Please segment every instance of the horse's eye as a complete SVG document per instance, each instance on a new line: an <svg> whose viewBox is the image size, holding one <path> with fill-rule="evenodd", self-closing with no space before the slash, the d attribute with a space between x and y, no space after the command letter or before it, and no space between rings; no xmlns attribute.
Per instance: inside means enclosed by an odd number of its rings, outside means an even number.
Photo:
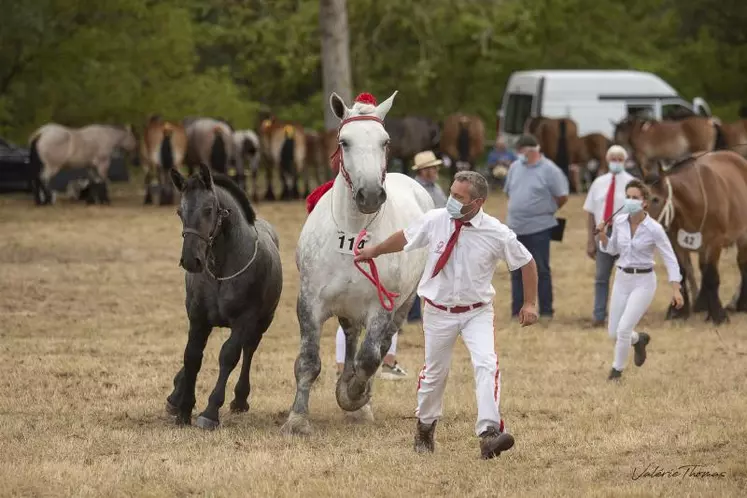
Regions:
<svg viewBox="0 0 747 498"><path fill-rule="evenodd" d="M342 139L339 142L340 146L344 148L348 147L348 142L346 140Z"/></svg>
<svg viewBox="0 0 747 498"><path fill-rule="evenodd" d="M208 216L213 214L213 208L212 206L208 206L208 207L203 208L203 213Z"/></svg>

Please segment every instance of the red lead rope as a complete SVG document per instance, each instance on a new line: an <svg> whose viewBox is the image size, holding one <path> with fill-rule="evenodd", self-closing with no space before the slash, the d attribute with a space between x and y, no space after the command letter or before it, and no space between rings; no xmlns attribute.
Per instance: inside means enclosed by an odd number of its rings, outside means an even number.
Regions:
<svg viewBox="0 0 747 498"><path fill-rule="evenodd" d="M372 260L365 260L369 265L371 273L369 274L366 270L362 268L359 262L354 261L355 265L360 272L369 279L373 285L377 288L377 292L380 303L384 309L391 312L394 307L394 298L400 297L398 293L391 292L386 289L381 282L378 273L376 263ZM359 234L354 243L354 252L355 256L358 256L360 252L358 246L361 240L368 234L364 228ZM388 302L388 305L385 301L385 298Z"/></svg>

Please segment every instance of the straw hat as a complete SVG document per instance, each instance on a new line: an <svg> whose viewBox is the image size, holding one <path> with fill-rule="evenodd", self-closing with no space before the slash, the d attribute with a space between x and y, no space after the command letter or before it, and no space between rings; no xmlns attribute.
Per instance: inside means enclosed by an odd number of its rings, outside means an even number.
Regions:
<svg viewBox="0 0 747 498"><path fill-rule="evenodd" d="M414 171L419 171L419 170L431 167L435 167L443 164L443 161L437 158L433 152L429 150L423 151L415 155L414 160L414 164L411 169Z"/></svg>

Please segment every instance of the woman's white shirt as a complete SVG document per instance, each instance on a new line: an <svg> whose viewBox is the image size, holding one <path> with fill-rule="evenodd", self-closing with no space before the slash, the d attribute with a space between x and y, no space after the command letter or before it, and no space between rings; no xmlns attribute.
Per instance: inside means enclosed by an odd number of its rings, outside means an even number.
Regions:
<svg viewBox="0 0 747 498"><path fill-rule="evenodd" d="M654 267L654 248L658 249L667 270L669 282L681 282L680 268L671 243L662 226L647 214L631 238L631 233L628 214L618 215L614 220L612 233L605 247L600 239L599 244L600 250L611 255L620 255L617 263L618 267L627 268L645 269Z"/></svg>

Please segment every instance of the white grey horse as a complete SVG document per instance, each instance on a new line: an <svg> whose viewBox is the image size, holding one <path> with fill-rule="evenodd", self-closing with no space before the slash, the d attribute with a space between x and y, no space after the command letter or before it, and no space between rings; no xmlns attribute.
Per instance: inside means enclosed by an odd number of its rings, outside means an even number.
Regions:
<svg viewBox="0 0 747 498"><path fill-rule="evenodd" d="M49 186L50 179L62 169L67 168L72 169L89 168L89 178L101 192L99 196L101 202L109 202L106 186L106 181L113 151L118 146L130 153L137 150L137 140L131 127L95 124L77 128L68 127L54 123L49 123L34 131L30 137L30 165L38 176L34 186L35 203L41 205L54 203L54 195Z"/></svg>
<svg viewBox="0 0 747 498"><path fill-rule="evenodd" d="M321 370L319 343L322 323L336 315L346 335L346 354L344 370L337 382L336 395L338 405L344 410L359 413L372 420L370 401L372 379L390 345L393 334L399 329L414 301L417 285L425 266L427 255L424 249L387 255L377 259L380 280L386 288L400 295L393 300L391 312L385 309L374 285L353 265L354 240L364 228L368 234L368 240L364 239L359 246L380 242L397 230L403 229L434 206L430 194L412 178L398 173L386 174L389 137L382 122L390 109L397 91L378 106L357 102L349 109L335 92L330 96L330 105L340 120L339 139L342 161L332 189L324 194L305 222L297 245L296 262L301 275L296 314L300 325L300 351L295 363L296 395L287 420L282 429L284 433L309 433L310 425L307 418L310 390ZM360 351L357 346L362 326L367 329Z"/></svg>

